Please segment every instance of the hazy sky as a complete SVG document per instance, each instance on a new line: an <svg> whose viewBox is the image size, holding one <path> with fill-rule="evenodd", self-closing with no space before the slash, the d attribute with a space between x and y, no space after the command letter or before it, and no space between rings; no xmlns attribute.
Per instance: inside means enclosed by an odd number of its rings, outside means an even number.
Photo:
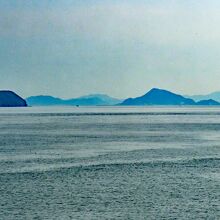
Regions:
<svg viewBox="0 0 220 220"><path fill-rule="evenodd" d="M17 92L24 97L39 94L49 94L65 98L74 97L91 93L106 93L116 97L138 96L144 93L152 87L158 87L184 94L208 93L220 89L220 0L214 0L71 0L0 0L0 89L9 89Z"/></svg>

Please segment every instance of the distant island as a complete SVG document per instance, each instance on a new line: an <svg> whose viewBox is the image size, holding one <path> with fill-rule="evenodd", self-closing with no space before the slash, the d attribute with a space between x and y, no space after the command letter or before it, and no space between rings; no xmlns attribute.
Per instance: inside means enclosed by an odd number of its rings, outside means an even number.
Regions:
<svg viewBox="0 0 220 220"><path fill-rule="evenodd" d="M27 105L26 101L15 93L13 91L1 90L0 93L0 107L26 107Z"/></svg>
<svg viewBox="0 0 220 220"><path fill-rule="evenodd" d="M55 106L60 105L60 106L64 105L71 106L112 106L116 105L125 106L133 106L156 105L174 105L182 106L180 105L203 106L215 106L220 105L220 103L212 99L196 101L189 97L185 97L181 95L171 92L167 90L157 88L153 88L148 92L144 95L139 97L134 98L130 98L123 100L118 99L108 96L109 95L98 94L83 96L78 98L68 99L65 100L51 96L39 95L41 96L31 96L26 99L28 106Z"/></svg>
<svg viewBox="0 0 220 220"><path fill-rule="evenodd" d="M197 105L211 106L220 105L220 103L212 99L208 99L210 100L202 100L197 102Z"/></svg>
<svg viewBox="0 0 220 220"><path fill-rule="evenodd" d="M99 106L114 105L118 104L122 102L122 100L111 97L107 95L99 94L96 94L92 95L82 96L78 98L66 99L62 99L51 96L39 95L41 96L32 96L27 98L26 100L28 105L31 106L51 106L58 105L77 106Z"/></svg>
<svg viewBox="0 0 220 220"><path fill-rule="evenodd" d="M8 91L4 90L0 91L0 107L14 107L37 106L116 106L114 105L121 106L144 106L156 105L160 106L162 105L185 106L185 105L192 106L220 106L220 102L213 99L195 100L189 96L183 96L172 92L167 90L157 88L153 88L145 94L141 96L134 98L128 98L124 100L114 98L107 95L101 94L95 94L69 99L64 99L58 98L51 96L42 95L29 97L25 100L18 95L12 91ZM218 93L212 93L217 97L218 97ZM211 95L203 96L206 97L210 97Z"/></svg>
<svg viewBox="0 0 220 220"><path fill-rule="evenodd" d="M123 105L194 105L196 104L194 100L189 98L186 98L180 95L178 95L169 91L155 88L152 89L144 95L136 98L129 98L125 100L120 104Z"/></svg>
<svg viewBox="0 0 220 220"><path fill-rule="evenodd" d="M207 100L214 100L218 102L220 102L220 91L216 91L218 92L214 92L206 95L192 95L194 96L185 95L184 97L190 98L196 101Z"/></svg>
<svg viewBox="0 0 220 220"><path fill-rule="evenodd" d="M203 105L201 106L208 105L220 105L220 103L214 100L202 100L198 102L197 102L190 98L187 98L181 95L173 93L169 91L162 89L154 88L152 89L144 95L139 97L133 98L129 98L123 101L120 105L131 105L135 106L152 105Z"/></svg>

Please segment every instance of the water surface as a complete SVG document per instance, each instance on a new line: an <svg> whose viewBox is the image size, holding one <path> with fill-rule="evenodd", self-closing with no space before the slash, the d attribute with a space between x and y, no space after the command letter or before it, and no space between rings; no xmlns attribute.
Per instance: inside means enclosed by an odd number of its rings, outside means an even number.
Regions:
<svg viewBox="0 0 220 220"><path fill-rule="evenodd" d="M174 107L78 107L70 107L36 108L0 108L0 219L159 219L220 219L220 108Z"/></svg>

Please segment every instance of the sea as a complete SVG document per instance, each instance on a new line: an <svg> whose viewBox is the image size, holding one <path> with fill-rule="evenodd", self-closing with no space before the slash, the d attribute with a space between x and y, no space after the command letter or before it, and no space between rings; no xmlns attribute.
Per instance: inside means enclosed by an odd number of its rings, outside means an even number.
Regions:
<svg viewBox="0 0 220 220"><path fill-rule="evenodd" d="M220 108L214 107L129 107L46 107L0 108L0 220L51 219L65 220L70 219L82 220L129 219L139 220L182 219L199 219L220 220Z"/></svg>

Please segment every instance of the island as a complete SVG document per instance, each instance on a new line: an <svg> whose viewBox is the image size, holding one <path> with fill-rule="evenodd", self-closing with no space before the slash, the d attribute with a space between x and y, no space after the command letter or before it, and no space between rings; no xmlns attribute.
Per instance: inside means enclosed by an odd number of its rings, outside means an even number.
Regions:
<svg viewBox="0 0 220 220"><path fill-rule="evenodd" d="M0 90L0 107L26 107L27 105L26 101L14 92L13 91L5 90Z"/></svg>
<svg viewBox="0 0 220 220"><path fill-rule="evenodd" d="M182 97L184 96L179 95L163 89L154 88L152 89L144 95L136 98L129 98L127 99L119 105L195 105L196 103L193 99Z"/></svg>

